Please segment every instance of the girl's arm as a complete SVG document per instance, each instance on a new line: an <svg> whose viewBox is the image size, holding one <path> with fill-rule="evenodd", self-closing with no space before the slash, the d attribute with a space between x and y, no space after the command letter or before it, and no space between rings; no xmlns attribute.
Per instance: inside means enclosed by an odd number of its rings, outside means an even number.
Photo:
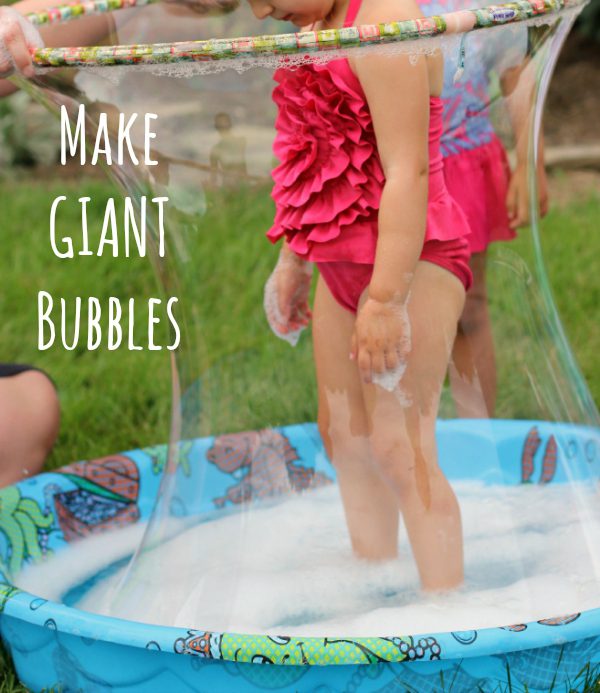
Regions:
<svg viewBox="0 0 600 693"><path fill-rule="evenodd" d="M380 203L377 247L374 271L368 297L383 302L392 300L404 303L407 297L414 271L423 247L426 222L428 189L428 165L429 98L430 92L427 59L421 55L411 64L408 55L378 55L353 59L352 65L365 93L373 121L378 149L386 180ZM358 17L361 22L413 19L422 15L412 2L399 3L395 1L373 2L368 15ZM387 8L387 17L376 11L377 6Z"/></svg>
<svg viewBox="0 0 600 693"><path fill-rule="evenodd" d="M27 40L20 25L9 16L14 10L24 16L33 12L37 12L66 3L61 0L21 0L8 7L0 8L0 30L0 43L5 46L16 68L28 77L33 76L32 64L29 52L31 45ZM82 18L63 24L50 25L42 27L39 32L45 44L50 46L91 45L97 43L106 37L114 27L114 19L108 15L97 15ZM0 97L13 93L18 89L13 83L4 79L0 79Z"/></svg>
<svg viewBox="0 0 600 693"><path fill-rule="evenodd" d="M70 0L20 0L9 7L0 7L0 44L6 47L14 66L28 77L33 75L29 49L32 45L25 38L22 28L9 16L12 11L18 11L22 16L66 4ZM39 32L46 46L88 46L100 44L114 31L116 23L111 13L83 17L63 24L51 24L40 28ZM239 0L163 0L164 4L190 9L200 14L205 14L214 10L231 11L239 4ZM4 96L16 91L16 87L6 80L0 79L0 97ZM139 10L120 10L119 27L124 26Z"/></svg>
<svg viewBox="0 0 600 693"><path fill-rule="evenodd" d="M534 114L535 68L531 60L525 60L522 65L508 69L503 74L500 81L502 92L506 99L508 112L515 138L516 167L511 177L507 199L507 206L511 227L515 228L528 224L530 220L530 208L528 178L528 162L530 141ZM548 212L548 197L547 182L544 161L544 148L543 135L540 135L538 146L537 183L538 208L542 218Z"/></svg>
<svg viewBox="0 0 600 693"><path fill-rule="evenodd" d="M356 57L352 64L365 92L373 120L378 148L386 180L380 203L378 237L374 270L368 293L368 298L359 311L350 357L356 358L364 381L371 382L373 374L396 369L406 352L409 328L406 319L406 304L412 280L424 244L428 193L428 146L430 85L427 60L423 55L411 64L408 55ZM358 18L362 23L419 17L421 12L411 3L399 4L395 2L373 3L369 10L370 16ZM376 6L387 5L387 16L376 15Z"/></svg>

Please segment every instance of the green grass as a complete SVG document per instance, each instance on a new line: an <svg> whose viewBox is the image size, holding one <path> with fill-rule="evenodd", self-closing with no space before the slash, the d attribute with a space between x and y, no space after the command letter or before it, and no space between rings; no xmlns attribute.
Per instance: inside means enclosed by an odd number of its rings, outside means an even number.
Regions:
<svg viewBox="0 0 600 693"><path fill-rule="evenodd" d="M586 404L573 387L574 375L570 376L565 351L560 345L555 327L547 317L544 292L539 290L534 271L532 236L529 232L522 232L513 243L494 244L490 253L489 274L490 307L497 349L499 390L497 416L507 418L537 418L584 422L586 418ZM588 199L551 212L542 224L540 237L543 254L555 302L562 322L594 400L600 402L600 363L597 356L600 339L600 325L597 319L597 309L600 290L600 260L598 253L600 242L597 238L600 197L591 195ZM529 386L530 381L535 384L535 389Z"/></svg>
<svg viewBox="0 0 600 693"><path fill-rule="evenodd" d="M89 222L92 237L98 238L106 199L115 194L110 184L95 180L58 183L28 179L20 182L3 181L0 191L0 208L3 212L3 287L0 297L2 360L31 362L46 369L58 383L63 416L60 437L47 465L49 469L73 461L168 440L171 383L168 352L131 352L126 349L87 351L84 344L72 352L57 347L41 353L37 349L37 291L45 290L70 302L76 296L97 296L104 304L109 296L137 299L136 321L142 340L146 299L162 295L149 260L87 257L58 261L49 246L48 223L51 201L62 193L75 202L78 196L90 195ZM185 336L179 357L185 415L184 435L237 430L315 419L314 377L308 336L295 350L270 335L262 312L262 290L277 253L264 242L263 232L270 226L273 211L266 188L209 195L203 220L196 224L174 211L167 218L169 245L165 261L157 268L167 295L178 295L182 303L177 315ZM561 411L572 414L576 408L569 394L553 411L554 383L545 383L546 368L560 361L560 355L544 335L547 325L535 315L538 297L529 290L525 273L514 253L529 257L531 250L527 233L516 241L495 249L490 265L491 310L497 324L496 339L499 346L499 415L514 417ZM597 318L600 293L600 239L597 235L600 197L591 195L588 199L551 212L543 224L543 249L558 309L595 401L600 401L600 323ZM75 203L61 207L58 230L77 239L80 226L79 205ZM20 691L13 673L8 668L0 691ZM541 392L534 398L527 384L528 375L538 377ZM511 307L521 315L526 307L531 319L526 324L510 316ZM163 328L155 340L170 343L170 336Z"/></svg>
<svg viewBox="0 0 600 693"><path fill-rule="evenodd" d="M560 211L553 212L543 224L543 239L546 261L557 305L568 336L575 351L580 366L596 402L600 402L600 361L598 357L600 342L600 321L597 316L600 304L600 191L585 203L572 205Z"/></svg>
<svg viewBox="0 0 600 693"><path fill-rule="evenodd" d="M49 211L53 199L61 193L73 197L88 195L94 202L94 208L90 204L89 225L98 225L106 199L114 193L109 185L86 180L81 186L30 182L22 185L3 184L0 193L0 204L4 214L5 261L3 265L3 290L0 296L0 313L4 318L0 325L0 337L3 347L2 360L32 362L48 371L58 384L62 408L61 436L48 463L49 468L60 465L71 459L82 458L165 439L168 404L165 396L168 390L167 358L163 352L131 352L126 349L87 351L84 343L72 352L57 346L41 353L37 349L37 292L43 289L53 295L56 304L63 296L69 303L71 330L73 325L72 300L75 296L95 296L104 301L110 295L123 298L157 296L156 284L147 262L139 259L127 261L110 258L83 257L70 260L55 258L49 243ZM80 226L79 205L65 205L58 218L57 230L61 235L74 234ZM144 311L140 310L136 319L142 320Z"/></svg>
<svg viewBox="0 0 600 693"><path fill-rule="evenodd" d="M56 346L42 353L37 350L37 294L41 289L67 301L69 335L73 335L73 297L96 296L105 307L109 295L121 298L125 311L128 297L140 302L135 321L139 344L145 339L146 299L162 296L149 261L141 258L77 257L71 260L56 258L50 247L48 218L52 200L61 193L68 196L57 217L57 235L72 235L77 253L81 227L78 197L86 195L92 198L88 211L89 235L99 237L106 199L115 193L104 182L86 181L81 184L5 184L0 192L0 205L4 212L5 244L4 290L0 298L0 314L6 317L0 326L4 360L32 362L49 371L59 386L63 415L60 438L48 463L49 469L73 460L165 441L169 435L170 383L168 352L87 350L84 327L87 311L83 310L81 344L72 352ZM200 227L167 216L171 244L159 270L168 296L175 295L180 299L177 316L184 336L179 356L182 391L197 395L187 397L186 431L189 436L211 431L248 429L264 425L314 418L313 376L308 338L295 352L271 336L262 313L262 286L276 255L262 237L272 213L267 191L261 191L255 204L247 204L247 197L231 194L212 201ZM171 338L163 331L163 344L170 344ZM284 363L286 368L273 368L274 363Z"/></svg>
<svg viewBox="0 0 600 693"><path fill-rule="evenodd" d="M1 643L0 644L0 673L0 693L27 693L27 690L19 681L11 661L10 657Z"/></svg>

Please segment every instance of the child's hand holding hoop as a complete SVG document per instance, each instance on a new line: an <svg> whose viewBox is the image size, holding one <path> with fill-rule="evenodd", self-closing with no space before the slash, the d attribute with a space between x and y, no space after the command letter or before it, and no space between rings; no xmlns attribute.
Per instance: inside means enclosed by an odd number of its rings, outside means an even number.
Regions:
<svg viewBox="0 0 600 693"><path fill-rule="evenodd" d="M44 43L37 29L17 11L10 7L0 7L0 78L5 78L18 71L27 77L33 77L34 71L29 50L43 47Z"/></svg>

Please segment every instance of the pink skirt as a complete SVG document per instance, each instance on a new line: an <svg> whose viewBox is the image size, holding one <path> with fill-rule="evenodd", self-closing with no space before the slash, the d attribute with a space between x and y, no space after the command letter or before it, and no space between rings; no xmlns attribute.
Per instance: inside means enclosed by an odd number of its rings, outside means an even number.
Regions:
<svg viewBox="0 0 600 693"><path fill-rule="evenodd" d="M444 174L447 188L451 195L464 211L471 229L471 235L468 237L471 253L483 253L491 242L512 240L517 234L510 228L506 202L511 172L505 149L498 138L494 137L490 142L470 150L448 156L444 160Z"/></svg>

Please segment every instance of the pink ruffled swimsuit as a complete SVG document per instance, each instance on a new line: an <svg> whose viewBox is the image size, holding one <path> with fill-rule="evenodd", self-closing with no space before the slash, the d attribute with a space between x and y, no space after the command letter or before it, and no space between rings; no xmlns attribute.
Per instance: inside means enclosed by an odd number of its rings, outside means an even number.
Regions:
<svg viewBox="0 0 600 693"><path fill-rule="evenodd" d="M378 151L372 119L363 89L346 58L323 64L306 64L294 70L278 69L274 77L278 84L272 94L278 108L274 151L281 164L273 172L274 183L273 196L276 206L275 223L266 236L274 243L285 237L291 249L304 259L316 262L322 276L336 300L347 309L356 312L359 300L372 276L378 233L378 212L385 179ZM440 144L443 104L439 97L430 97L429 153L429 192L425 241L420 259L436 264L455 274L467 289L473 281L469 265L469 225L461 209L450 196L445 184ZM350 0L345 26L351 26L358 13L362 0Z"/></svg>

